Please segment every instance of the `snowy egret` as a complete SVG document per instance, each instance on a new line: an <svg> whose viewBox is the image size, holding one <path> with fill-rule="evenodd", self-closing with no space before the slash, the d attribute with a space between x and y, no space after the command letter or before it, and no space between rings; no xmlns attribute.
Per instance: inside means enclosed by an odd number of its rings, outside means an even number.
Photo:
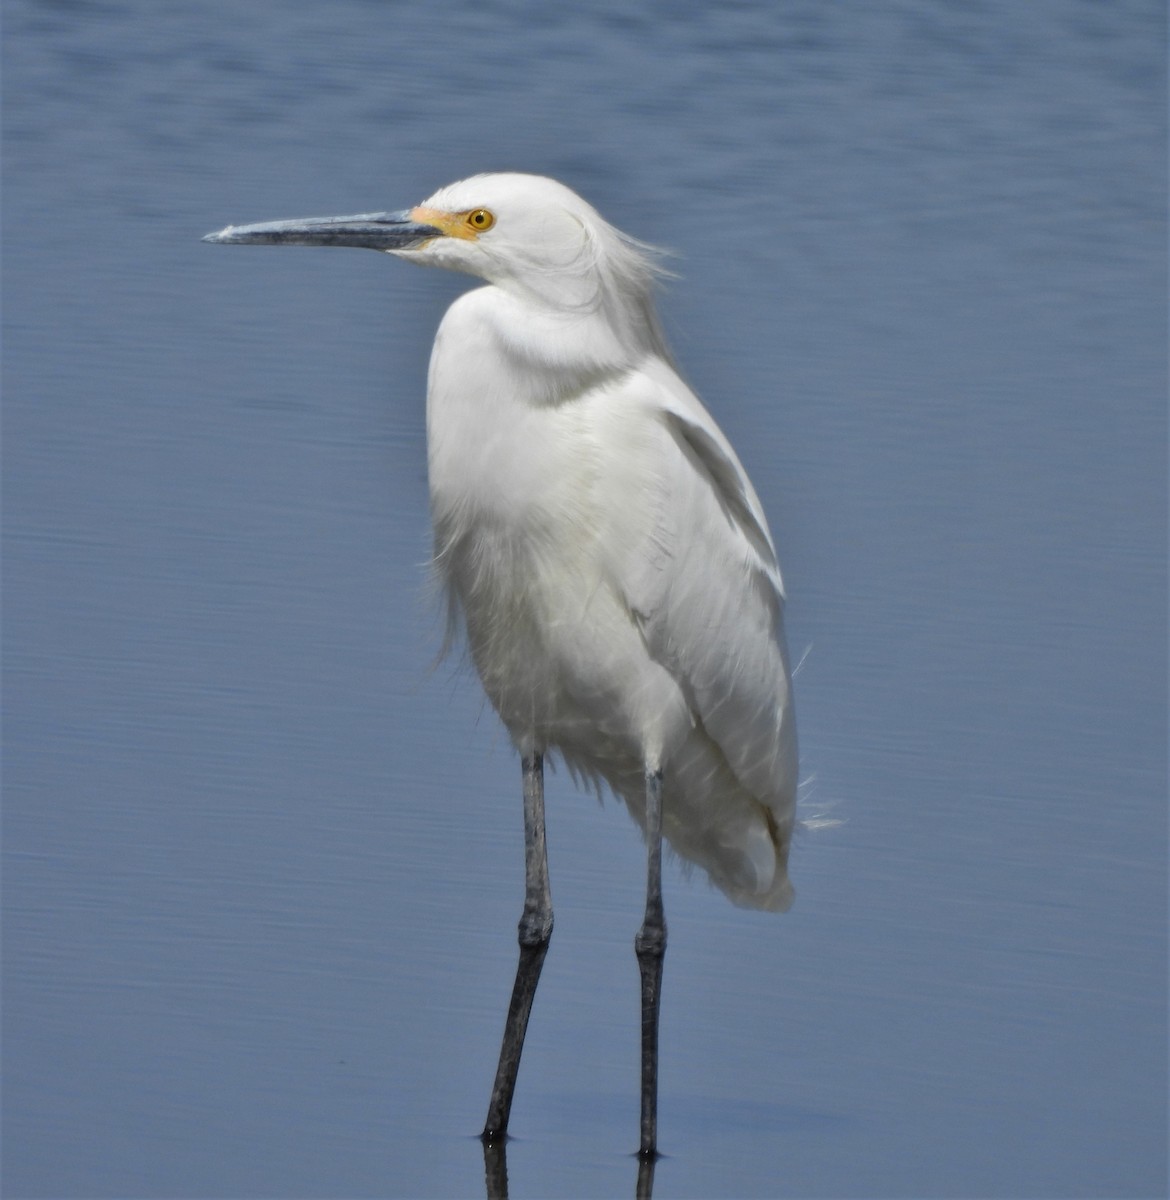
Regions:
<svg viewBox="0 0 1170 1200"><path fill-rule="evenodd" d="M545 842L543 759L558 752L575 776L611 787L644 831L648 849L646 909L635 943L642 984L641 1156L656 1156L658 1012L666 931L661 892L661 838L741 906L778 911L792 903L786 864L794 822L797 757L791 682L782 624L784 593L774 544L758 497L730 443L675 368L656 319L652 293L657 271L654 251L617 231L572 190L549 178L510 173L478 176L443 188L408 211L231 226L204 239L214 243L354 246L471 274L487 282L453 302L438 330L430 363L427 402L429 481L437 571L445 587L453 627L462 621L477 673L522 760L526 880L518 969L486 1124L485 1143L505 1138L525 1030L553 924Z"/></svg>

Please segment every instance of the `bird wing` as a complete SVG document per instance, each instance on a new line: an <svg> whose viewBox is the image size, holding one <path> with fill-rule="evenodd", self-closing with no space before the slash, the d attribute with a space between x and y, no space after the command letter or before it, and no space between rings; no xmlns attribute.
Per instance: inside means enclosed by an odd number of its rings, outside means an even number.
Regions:
<svg viewBox="0 0 1170 1200"><path fill-rule="evenodd" d="M643 460L651 477L642 481L651 518L628 547L621 573L621 586L651 656L669 670L684 691L692 712L720 748L739 781L786 822L790 817L795 785L795 738L783 625L783 587L775 550L758 497L729 442L699 400L665 363L655 362L638 373L632 395L652 420L653 452Z"/></svg>
<svg viewBox="0 0 1170 1200"><path fill-rule="evenodd" d="M785 595L777 554L758 495L730 443L696 396L675 377L678 389L665 392L662 417L672 434L693 458L697 467L706 475L715 497L730 520L750 545L754 554L756 568L768 576L782 601Z"/></svg>

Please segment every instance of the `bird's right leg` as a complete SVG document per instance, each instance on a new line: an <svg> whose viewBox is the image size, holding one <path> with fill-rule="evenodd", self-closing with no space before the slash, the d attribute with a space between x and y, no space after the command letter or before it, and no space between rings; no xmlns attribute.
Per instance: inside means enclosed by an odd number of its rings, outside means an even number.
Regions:
<svg viewBox="0 0 1170 1200"><path fill-rule="evenodd" d="M635 948L641 977L642 1018L640 1156L643 1162L656 1160L658 1053L658 1036L663 962L667 939L661 884L662 806L663 775L660 770L648 768L645 775L646 798L646 823L648 848L647 897L644 921L635 939Z"/></svg>
<svg viewBox="0 0 1170 1200"><path fill-rule="evenodd" d="M524 908L519 924L520 956L485 1127L481 1136L484 1142L489 1144L505 1140L521 1053L535 993L551 936L553 919L547 862L543 785L543 754L534 752L523 757L523 779L526 883Z"/></svg>

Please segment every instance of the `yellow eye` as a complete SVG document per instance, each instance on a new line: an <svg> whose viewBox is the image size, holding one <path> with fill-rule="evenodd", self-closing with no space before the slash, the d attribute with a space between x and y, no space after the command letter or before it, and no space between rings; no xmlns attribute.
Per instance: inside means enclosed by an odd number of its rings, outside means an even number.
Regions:
<svg viewBox="0 0 1170 1200"><path fill-rule="evenodd" d="M476 232L482 232L491 228L495 222L494 214L485 209L476 209L467 214L466 221L467 225Z"/></svg>

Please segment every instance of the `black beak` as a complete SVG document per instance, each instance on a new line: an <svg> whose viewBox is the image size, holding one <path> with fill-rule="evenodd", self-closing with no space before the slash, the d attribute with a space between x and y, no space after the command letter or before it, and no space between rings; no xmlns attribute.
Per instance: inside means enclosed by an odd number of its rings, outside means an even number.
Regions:
<svg viewBox="0 0 1170 1200"><path fill-rule="evenodd" d="M409 249L443 234L437 227L416 222L409 211L373 213L342 217L293 219L240 226L229 226L219 232L206 235L202 240L214 244L269 244L358 247L384 251Z"/></svg>

